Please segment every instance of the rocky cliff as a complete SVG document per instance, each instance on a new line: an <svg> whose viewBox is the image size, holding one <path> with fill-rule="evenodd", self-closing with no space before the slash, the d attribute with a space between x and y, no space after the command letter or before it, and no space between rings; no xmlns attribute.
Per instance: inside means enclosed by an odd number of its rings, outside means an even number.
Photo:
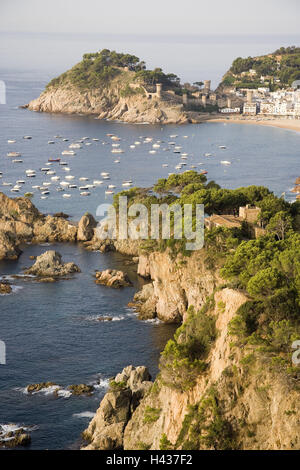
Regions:
<svg viewBox="0 0 300 470"><path fill-rule="evenodd" d="M91 86L87 88L78 87L69 81L65 81L58 85L53 85L49 84L40 96L26 105L30 110L43 112L60 113L94 114L100 119L119 120L126 122L141 123L141 122L156 123L165 123L180 124L188 121L188 115L184 112L181 99L171 94L163 92L159 98L153 93L148 95L145 86L138 87L134 80L135 73L122 69L117 76L104 83L99 87Z"/></svg>
<svg viewBox="0 0 300 470"><path fill-rule="evenodd" d="M136 408L122 423L122 431L118 436L118 446L127 450L142 449L300 449L299 427L300 411L297 405L299 398L299 386L295 380L275 371L267 354L252 346L237 345L231 331L231 322L235 318L237 310L249 299L243 294L227 287L216 291L202 312L188 314L185 322L175 335L176 341L183 349L189 345L191 338L200 338L208 318L215 326L215 332L211 339L210 349L201 367L194 365L188 369L188 359L177 355L172 358L173 346L167 346L162 356L160 367L161 371L151 388L141 400ZM93 429L93 435L85 434L91 441L89 448L100 448L93 436L97 436L98 441L103 432L104 422L94 419L88 430ZM100 405L100 411L109 398L109 393ZM102 449L111 449L111 445L104 445L102 440Z"/></svg>
<svg viewBox="0 0 300 470"><path fill-rule="evenodd" d="M21 252L20 247L22 243L66 242L73 242L77 241L77 232L80 236L78 241L83 239L87 240L93 236L93 230L90 225L95 226L95 222L89 214L82 217L78 225L70 222L63 217L57 216L45 215L39 212L29 199L24 197L10 198L0 192L0 259L17 259Z"/></svg>

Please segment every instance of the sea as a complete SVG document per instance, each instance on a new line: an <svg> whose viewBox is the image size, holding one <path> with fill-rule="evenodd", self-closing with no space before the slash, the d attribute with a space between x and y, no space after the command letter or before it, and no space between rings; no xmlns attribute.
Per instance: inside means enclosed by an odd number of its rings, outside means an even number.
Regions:
<svg viewBox="0 0 300 470"><path fill-rule="evenodd" d="M173 335L176 327L156 321L140 321L127 304L145 281L137 276L133 267L126 264L126 257L116 253L87 252L80 245L70 244L23 245L23 253L17 261L0 261L0 277L12 281L13 294L0 296L0 340L6 343L6 364L0 364L0 429L13 429L17 426L27 427L32 439L30 449L75 449L81 446L81 434L96 411L112 377L128 365L147 365L154 379L158 371L159 356L166 343ZM225 188L236 188L253 184L267 186L277 195L292 201L296 198L291 191L295 178L299 176L300 132L263 126L223 123L211 123L180 125L139 125L99 120L94 116L50 114L29 111L20 107L39 95L51 77L43 72L4 70L0 78L6 85L6 105L0 103L0 190L11 197L21 196L28 192L33 192L33 202L41 212L51 214L62 211L70 216L70 220L77 221L87 211L96 216L98 205L112 202L113 195L106 194L107 186L112 184L114 193L124 189L122 182L131 180L133 186L151 187L159 178L190 169L205 170L209 181L213 180ZM70 279L51 284L36 283L34 279L14 278L32 264L29 256L36 256L50 249L59 250L65 262L74 261L82 271ZM126 270L134 286L118 290L94 284L94 271L109 268ZM54 392L54 388L31 395L25 393L27 384L50 381L60 385L59 397ZM82 383L93 384L96 392L90 396L70 396L67 389L68 385ZM102 180L102 172L109 173L110 179L89 190L90 196L82 197L79 188L96 180ZM75 149L75 156L61 156L62 151L67 150L69 145L83 139L82 148ZM78 187L57 192L67 174L75 177L70 183ZM112 153L112 141L108 134L118 135L122 154ZM54 181L40 169L48 166L60 180ZM7 153L19 151L21 163L14 163ZM57 162L47 166L48 159L62 159L68 165L61 165ZM31 186L44 186L50 193L45 195ZM10 192L17 182L21 180L19 193ZM33 179L25 176L28 169L36 171ZM112 317L112 321L98 321L99 317ZM155 142L159 145L154 153L150 153ZM186 163L180 170L175 168L181 162ZM182 153L188 154L186 159L181 159ZM174 153L175 145L181 153ZM7 140L16 140L12 145Z"/></svg>

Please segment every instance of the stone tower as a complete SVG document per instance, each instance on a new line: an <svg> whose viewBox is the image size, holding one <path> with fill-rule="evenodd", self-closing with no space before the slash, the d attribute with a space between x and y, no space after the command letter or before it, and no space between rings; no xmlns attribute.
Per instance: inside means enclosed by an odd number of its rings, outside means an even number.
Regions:
<svg viewBox="0 0 300 470"><path fill-rule="evenodd" d="M248 89L247 92L247 103L250 103L248 104L252 103L253 94L253 90L252 89Z"/></svg>
<svg viewBox="0 0 300 470"><path fill-rule="evenodd" d="M211 80L204 80L204 91L208 93L210 92L211 84Z"/></svg>
<svg viewBox="0 0 300 470"><path fill-rule="evenodd" d="M156 96L159 98L161 98L162 86L162 84L161 83L157 83L156 86Z"/></svg>

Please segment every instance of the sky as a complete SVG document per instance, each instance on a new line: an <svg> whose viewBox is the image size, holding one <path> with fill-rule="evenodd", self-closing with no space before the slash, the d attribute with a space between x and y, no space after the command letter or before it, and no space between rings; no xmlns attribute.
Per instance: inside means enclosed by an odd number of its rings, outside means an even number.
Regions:
<svg viewBox="0 0 300 470"><path fill-rule="evenodd" d="M272 51L283 45L300 45L300 31L299 27L300 7L300 0L253 0L246 2L239 0L147 0L107 0L0 0L0 69L11 69L44 71L54 75L62 72L80 60L83 53L106 48L135 54L146 61L149 67L162 66L166 72L173 72L182 77L183 81L194 81L210 78L217 83L235 57L261 54Z"/></svg>

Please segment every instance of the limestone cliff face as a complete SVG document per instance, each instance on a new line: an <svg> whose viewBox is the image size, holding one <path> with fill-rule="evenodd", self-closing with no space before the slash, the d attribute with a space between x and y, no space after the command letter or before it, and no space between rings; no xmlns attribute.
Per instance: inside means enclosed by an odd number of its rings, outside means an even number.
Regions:
<svg viewBox="0 0 300 470"><path fill-rule="evenodd" d="M36 99L30 102L27 106L30 110L42 112L61 113L93 114L98 116L99 119L120 120L126 122L139 123L146 122L150 123L179 124L188 122L187 114L183 110L183 105L177 100L166 95L159 99L148 99L145 94L141 93L134 94L133 96L122 96L122 91L124 88L124 82L118 79L112 81L109 85L104 88L83 91L71 84L48 88Z"/></svg>
<svg viewBox="0 0 300 470"><path fill-rule="evenodd" d="M211 295L219 281L218 273L207 270L205 263L205 252L202 250L194 252L190 257L182 257L179 255L176 259L172 259L169 252L155 252L148 254L141 254L139 258L138 270L138 274L151 280L153 284L153 293L150 300L155 306L153 314L163 321L168 322L180 322L185 319L188 307L192 305L197 309L201 308L205 301L208 295Z"/></svg>
<svg viewBox="0 0 300 470"><path fill-rule="evenodd" d="M228 326L236 311L247 299L243 294L227 288L215 293L215 309L207 313L216 316L217 338L209 356L209 366L206 371L198 376L195 386L184 392L164 384L162 379L158 378L150 394L144 398L127 425L124 434L124 449L137 449L141 440L147 448L156 449L162 448L168 440L169 448L220 449L224 448L245 449L300 449L299 423L300 413L298 405L299 395L296 385L279 374L274 374L263 354L253 356L250 361L249 351L232 347L233 338L228 334ZM158 419L149 423L144 419L147 409L154 408L160 410Z"/></svg>
<svg viewBox="0 0 300 470"><path fill-rule="evenodd" d="M40 213L28 198L10 198L0 192L0 259L16 259L21 253L19 247L23 242L32 243L57 242L73 242L77 241L77 237L78 227L64 218L48 215L46 216ZM85 224L87 216L85 215L79 223L81 238L85 235L85 240L93 236L93 230Z"/></svg>
<svg viewBox="0 0 300 470"><path fill-rule="evenodd" d="M248 300L244 294L228 288L215 291L214 302L205 314L216 319L217 336L207 358L207 367L197 375L194 385L184 390L177 388L171 380L166 380L166 372L162 363L160 374L151 388L141 400L135 410L122 423L122 432L118 434L118 445L126 450L139 449L268 449L300 449L299 425L300 413L298 405L299 399L299 391L296 383L273 371L267 358L263 353L254 354L250 347L236 347L228 325L235 315L238 308ZM107 423L94 419L91 424L93 434L99 440L99 436L105 435ZM94 438L91 448L96 449L100 446ZM106 407L107 395L97 414ZM103 440L100 448L111 448Z"/></svg>

